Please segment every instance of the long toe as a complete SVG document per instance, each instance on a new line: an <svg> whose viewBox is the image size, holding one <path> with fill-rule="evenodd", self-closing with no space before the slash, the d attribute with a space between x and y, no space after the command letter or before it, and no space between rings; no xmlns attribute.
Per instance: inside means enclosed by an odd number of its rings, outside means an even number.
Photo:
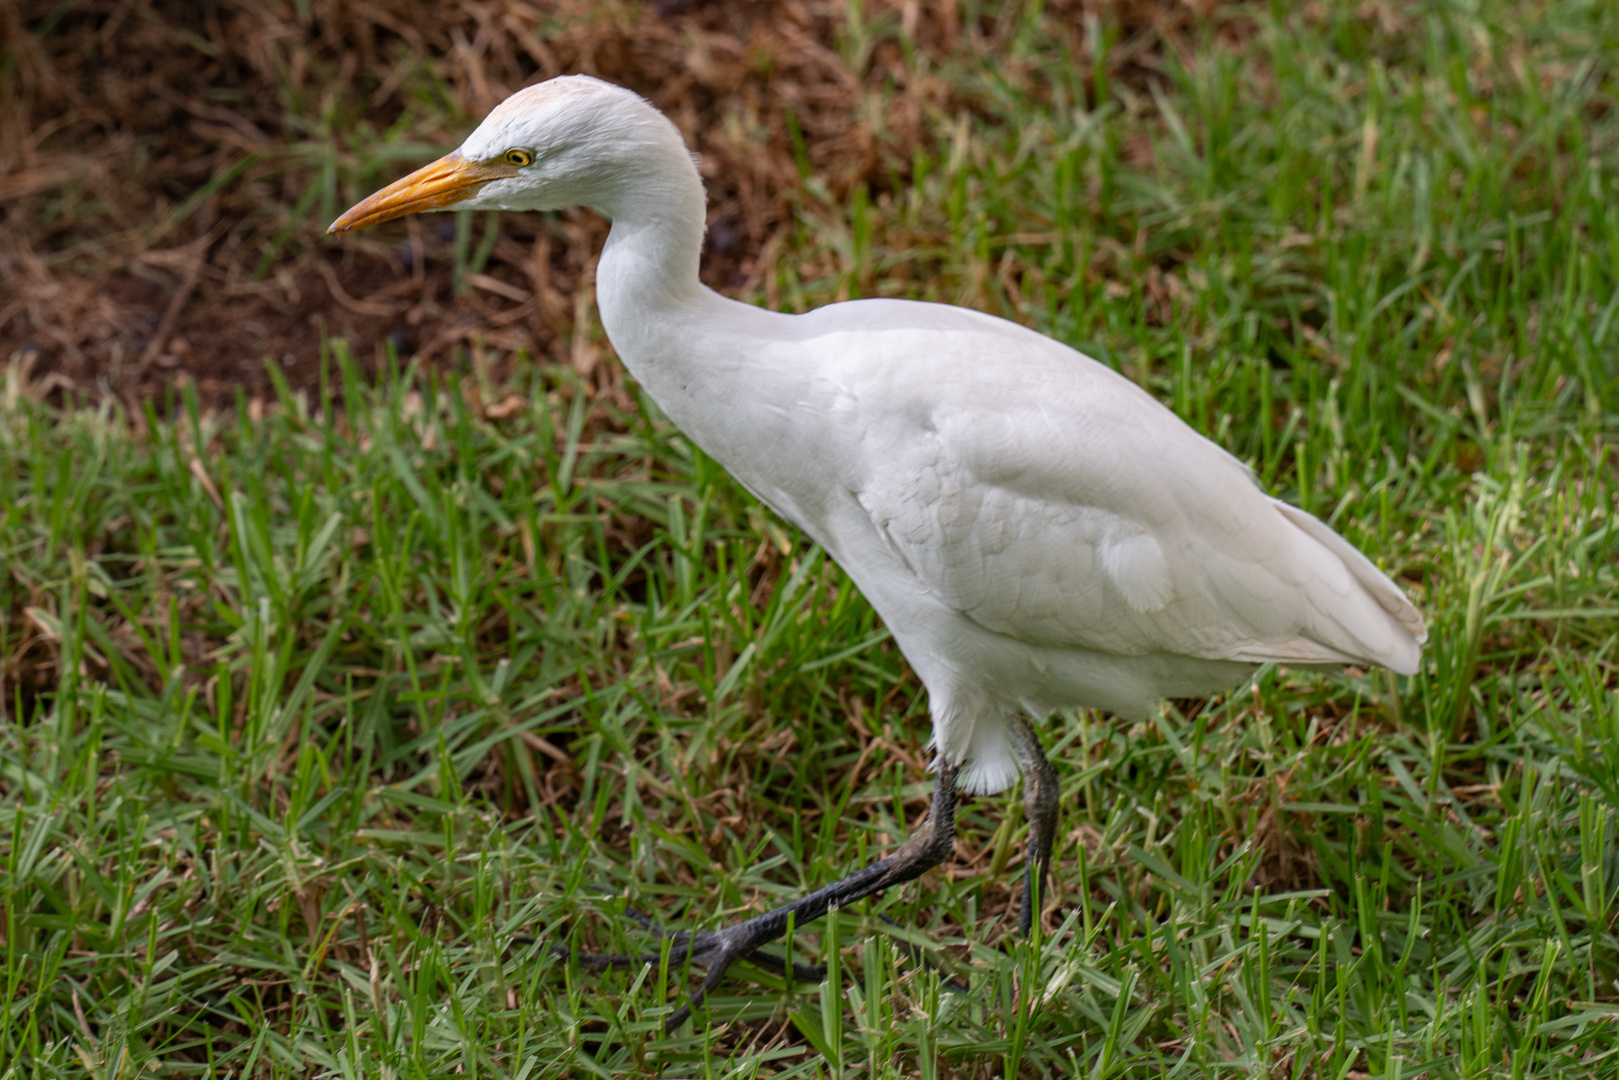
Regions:
<svg viewBox="0 0 1619 1080"><path fill-rule="evenodd" d="M662 962L663 954L661 950L627 954L600 954L580 952L577 956L578 962L583 966L594 969L623 968L636 968L648 963L656 967ZM669 960L671 965L684 963L689 953L695 962L706 964L702 957L700 944L694 946L691 936L683 931L667 935L670 941ZM565 961L573 957L572 951L566 945L554 944L549 947L550 955Z"/></svg>
<svg viewBox="0 0 1619 1080"><path fill-rule="evenodd" d="M793 981L803 983L817 983L827 978L827 969L825 965L811 964L793 961L791 975ZM761 949L757 949L744 956L749 962L763 969L782 975L787 975L787 964L785 960Z"/></svg>
<svg viewBox="0 0 1619 1080"><path fill-rule="evenodd" d="M582 966L597 970L616 968L634 968L646 963L658 963L660 956L656 953L620 954L605 954L579 953L576 958ZM573 958L573 953L566 946L552 945L549 950L552 956L560 960L566 961Z"/></svg>

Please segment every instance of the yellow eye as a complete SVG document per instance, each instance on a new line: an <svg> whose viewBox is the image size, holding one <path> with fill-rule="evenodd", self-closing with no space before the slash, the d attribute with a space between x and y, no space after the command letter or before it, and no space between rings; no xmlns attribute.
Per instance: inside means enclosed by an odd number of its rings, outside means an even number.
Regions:
<svg viewBox="0 0 1619 1080"><path fill-rule="evenodd" d="M514 148L505 152L503 159L507 164L518 167L524 167L532 164L534 157L530 151L522 149Z"/></svg>

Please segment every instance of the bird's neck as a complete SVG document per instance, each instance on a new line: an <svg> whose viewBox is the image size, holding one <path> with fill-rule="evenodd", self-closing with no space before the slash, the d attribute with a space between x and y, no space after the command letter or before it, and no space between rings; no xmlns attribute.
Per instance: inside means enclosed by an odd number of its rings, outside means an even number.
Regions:
<svg viewBox="0 0 1619 1080"><path fill-rule="evenodd" d="M769 407L779 380L767 380L759 369L771 342L780 336L779 315L724 297L701 285L698 274L705 223L705 196L699 176L673 125L669 125L669 144L654 156L637 156L637 173L622 172L597 205L612 218L612 227L597 269L597 301L603 327L617 354L640 385L700 448L735 470L745 467L746 450L734 440L740 431L765 430L767 418L756 413ZM795 397L798 391L786 386L778 396ZM738 396L737 387L749 387L748 394Z"/></svg>
<svg viewBox="0 0 1619 1080"><path fill-rule="evenodd" d="M636 161L637 168L620 175L600 207L613 221L597 271L597 299L603 325L616 350L638 377L667 350L666 338L674 325L684 323L717 298L700 284L699 269L706 218L706 201L701 179L671 124L671 143Z"/></svg>

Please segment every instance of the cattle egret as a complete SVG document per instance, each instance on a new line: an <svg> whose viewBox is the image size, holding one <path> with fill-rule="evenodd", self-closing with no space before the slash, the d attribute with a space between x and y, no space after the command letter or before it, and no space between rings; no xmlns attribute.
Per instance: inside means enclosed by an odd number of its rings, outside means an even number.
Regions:
<svg viewBox="0 0 1619 1080"><path fill-rule="evenodd" d="M996 793L1022 772L1030 829L1019 922L1027 932L1050 858L1059 786L1030 721L1065 706L1092 706L1139 718L1165 696L1196 697L1238 684L1257 664L1376 664L1407 674L1417 671L1425 623L1397 586L1351 545L1311 514L1266 496L1245 467L1128 379L1065 345L1001 318L952 306L885 298L841 302L795 316L727 299L699 283L706 192L676 126L632 91L575 75L532 85L500 103L458 149L363 200L330 225L336 234L420 211L456 208L544 211L585 204L612 221L596 275L601 323L626 367L684 433L765 503L801 528L842 566L879 613L930 696L936 776L931 813L909 840L888 856L786 906L714 932L670 933L671 959L706 965L708 974L667 1026L678 1026L740 956L781 967L758 947L832 909L917 877L952 851L955 792ZM585 958L597 966L657 963L656 952Z"/></svg>

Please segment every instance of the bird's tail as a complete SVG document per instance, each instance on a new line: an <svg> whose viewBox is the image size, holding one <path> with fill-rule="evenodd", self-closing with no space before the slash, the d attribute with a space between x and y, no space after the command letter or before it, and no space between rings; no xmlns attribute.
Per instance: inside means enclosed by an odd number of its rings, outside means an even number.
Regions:
<svg viewBox="0 0 1619 1080"><path fill-rule="evenodd" d="M1345 655L1348 660L1374 662L1405 675L1414 674L1420 666L1421 645L1428 639L1424 619L1400 588L1349 542L1312 514L1275 499L1273 505L1286 519L1338 561L1346 569L1372 604L1333 606L1332 610L1318 610L1331 625L1320 625L1322 644Z"/></svg>

